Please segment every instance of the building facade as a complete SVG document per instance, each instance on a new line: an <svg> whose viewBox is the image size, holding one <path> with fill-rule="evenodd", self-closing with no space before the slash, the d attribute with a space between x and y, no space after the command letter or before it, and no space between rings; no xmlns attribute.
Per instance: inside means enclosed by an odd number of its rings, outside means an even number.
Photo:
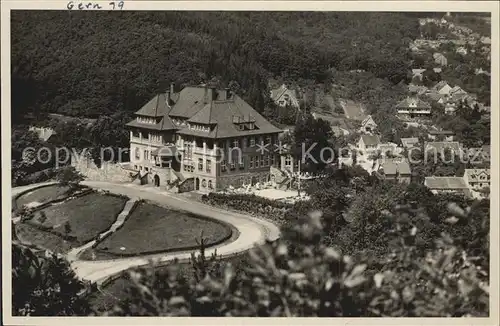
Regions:
<svg viewBox="0 0 500 326"><path fill-rule="evenodd" d="M279 87L279 88L271 90L270 95L271 99L279 106L283 107L288 106L290 106L298 108L299 106L298 96L296 91L288 88L285 84L284 84Z"/></svg>
<svg viewBox="0 0 500 326"><path fill-rule="evenodd" d="M486 188L490 188L490 169L465 169L464 176L465 181L473 191L480 191Z"/></svg>
<svg viewBox="0 0 500 326"><path fill-rule="evenodd" d="M222 90L207 86L184 87L178 94L172 87L165 93L156 96L135 113L136 119L126 124L130 130L130 145L131 167L148 175L148 181L158 187L173 186L190 181L192 189L207 192L224 189L230 186L236 187L246 184L268 181L270 166L278 164L279 156L274 150L274 145L278 143L278 136L281 131L269 122L237 95L226 89Z"/></svg>
<svg viewBox="0 0 500 326"><path fill-rule="evenodd" d="M431 112L431 106L426 102L422 100L415 96L410 96L397 104L396 107L398 115L402 116L406 116L410 118L419 117L426 117L430 116Z"/></svg>

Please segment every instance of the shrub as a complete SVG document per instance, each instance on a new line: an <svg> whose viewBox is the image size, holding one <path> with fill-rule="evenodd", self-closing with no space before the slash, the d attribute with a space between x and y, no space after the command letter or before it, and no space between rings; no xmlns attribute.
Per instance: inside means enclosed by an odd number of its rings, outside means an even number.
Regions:
<svg viewBox="0 0 500 326"><path fill-rule="evenodd" d="M66 261L53 255L46 258L38 258L31 249L25 246L13 242L12 252L12 315L17 316L64 316L87 315L90 309L88 302L85 298L80 295L81 291L85 290L85 285L77 279L74 273Z"/></svg>
<svg viewBox="0 0 500 326"><path fill-rule="evenodd" d="M151 268L140 268L130 272L131 286L127 291L132 299L120 302L110 315L165 316L360 316L368 317L397 316L488 316L488 270L481 270L465 253L467 248L454 242L450 236L442 234L428 251L421 251L415 245L415 238L419 230L411 221L421 211L400 205L394 213L384 211L384 217L391 221L392 227L390 231L395 240L389 253L379 262L362 261L342 254L334 248L324 245L321 241L323 233L320 213L316 212L302 218L284 238L273 243L256 247L249 252L250 262L243 272L237 273L229 263L220 275L207 271L203 278L186 279L179 276L175 268L161 273ZM470 222L473 217L469 211L453 206L449 210L455 217L447 222L451 225Z"/></svg>
<svg viewBox="0 0 500 326"><path fill-rule="evenodd" d="M232 194L210 193L207 195L202 196L202 201L210 205L223 207L265 216L272 219L282 219L288 209L293 208L292 204L276 201L250 194Z"/></svg>
<svg viewBox="0 0 500 326"><path fill-rule="evenodd" d="M40 211L39 215L38 220L42 225L47 219L46 213L44 211Z"/></svg>
<svg viewBox="0 0 500 326"><path fill-rule="evenodd" d="M68 166L60 169L56 175L56 179L61 185L65 186L76 187L79 183L85 179L84 176L73 167L72 166Z"/></svg>
<svg viewBox="0 0 500 326"><path fill-rule="evenodd" d="M72 229L70 224L69 221L66 221L64 224L64 233L65 231L66 235L70 235L68 234L71 233Z"/></svg>

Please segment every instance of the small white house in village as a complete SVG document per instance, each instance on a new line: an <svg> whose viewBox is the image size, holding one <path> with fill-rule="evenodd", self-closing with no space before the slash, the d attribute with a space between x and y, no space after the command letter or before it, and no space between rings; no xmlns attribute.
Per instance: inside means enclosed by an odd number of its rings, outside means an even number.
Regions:
<svg viewBox="0 0 500 326"><path fill-rule="evenodd" d="M479 191L490 186L490 169L465 169L464 175L464 179L471 189L475 191Z"/></svg>
<svg viewBox="0 0 500 326"><path fill-rule="evenodd" d="M415 147L419 144L419 139L416 137L413 137L409 138L403 138L399 139L401 140L402 147L408 149Z"/></svg>
<svg viewBox="0 0 500 326"><path fill-rule="evenodd" d="M467 55L468 52L466 48L464 47L460 47L456 49L456 52L462 55Z"/></svg>
<svg viewBox="0 0 500 326"><path fill-rule="evenodd" d="M377 127L377 125L370 114L361 122L360 132L365 133L372 133Z"/></svg>
<svg viewBox="0 0 500 326"><path fill-rule="evenodd" d="M357 147L360 151L365 152L372 152L377 150L380 144L380 139L378 135L362 134L358 142Z"/></svg>
<svg viewBox="0 0 500 326"><path fill-rule="evenodd" d="M298 96L296 90L289 89L286 84L282 84L279 88L273 89L271 91L271 99L278 105L283 107L288 105L293 107L297 107L298 109L299 105Z"/></svg>
<svg viewBox="0 0 500 326"><path fill-rule="evenodd" d="M452 87L445 81L441 81L431 88L431 91L436 92L439 94L444 95L448 95L452 89Z"/></svg>

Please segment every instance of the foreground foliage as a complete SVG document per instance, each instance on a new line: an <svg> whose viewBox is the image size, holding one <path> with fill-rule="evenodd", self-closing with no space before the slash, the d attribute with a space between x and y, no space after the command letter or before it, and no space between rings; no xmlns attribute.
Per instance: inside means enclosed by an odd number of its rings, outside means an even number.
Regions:
<svg viewBox="0 0 500 326"><path fill-rule="evenodd" d="M56 256L43 257L39 257L29 248L14 242L12 249L12 314L16 316L65 316L84 315L88 313L90 309L87 301L85 297L81 295L82 291L86 290L86 286L76 278L74 273L70 268L68 263L63 259Z"/></svg>
<svg viewBox="0 0 500 326"><path fill-rule="evenodd" d="M160 272L150 268L140 268L129 273L133 284L128 291L132 299L121 302L109 315L167 316L470 316L488 316L488 276L486 270L480 269L464 250L467 244L455 243L452 238L443 233L433 244L431 249L422 252L415 245L415 238L419 231L416 217L423 218L422 211L408 206L397 206L393 212L384 211L383 216L392 224L391 232L395 240L388 255L376 264L368 263L343 255L339 251L322 243L323 229L320 212L315 212L301 219L299 223L279 241L252 249L249 253L250 263L243 271L237 271L228 263L220 275L206 270L203 278L186 279L177 273L175 268ZM448 224L466 223L475 217L473 213L450 203L449 210L455 216L448 220ZM485 230L488 225L484 224L480 227ZM210 261L206 260L206 266L210 266Z"/></svg>

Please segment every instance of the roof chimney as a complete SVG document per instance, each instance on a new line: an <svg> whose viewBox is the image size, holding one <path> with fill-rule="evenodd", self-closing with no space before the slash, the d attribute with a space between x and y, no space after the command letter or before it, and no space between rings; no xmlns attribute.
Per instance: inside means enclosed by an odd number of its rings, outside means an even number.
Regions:
<svg viewBox="0 0 500 326"><path fill-rule="evenodd" d="M170 94L173 94L174 92L174 88L175 84L173 83L171 83L170 86Z"/></svg>
<svg viewBox="0 0 500 326"><path fill-rule="evenodd" d="M231 89L229 88L225 88L225 98L223 99L228 100L232 99L233 95Z"/></svg>
<svg viewBox="0 0 500 326"><path fill-rule="evenodd" d="M166 95L166 102L167 106L170 106L171 95L171 91L169 90L167 90Z"/></svg>
<svg viewBox="0 0 500 326"><path fill-rule="evenodd" d="M204 97L204 103L206 104L210 103L214 100L216 99L216 90L215 86L207 86L206 84L205 88Z"/></svg>

